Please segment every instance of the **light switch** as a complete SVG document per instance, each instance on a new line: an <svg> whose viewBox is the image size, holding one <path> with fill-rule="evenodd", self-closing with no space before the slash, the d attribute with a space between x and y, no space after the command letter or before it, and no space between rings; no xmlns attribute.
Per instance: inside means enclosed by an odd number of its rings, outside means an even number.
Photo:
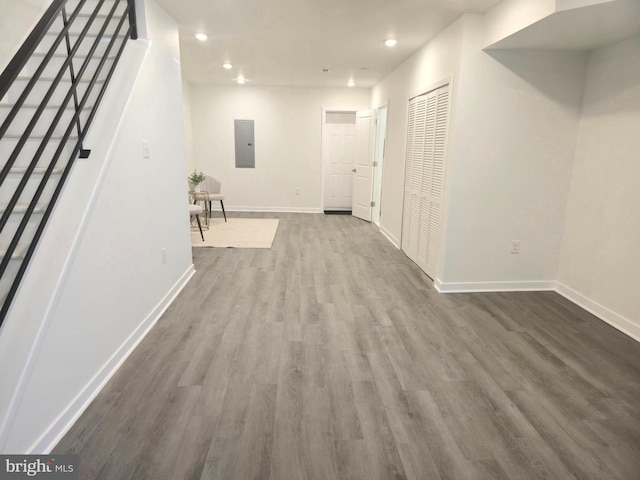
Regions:
<svg viewBox="0 0 640 480"><path fill-rule="evenodd" d="M143 139L142 144L143 158L150 158L150 150L149 141Z"/></svg>

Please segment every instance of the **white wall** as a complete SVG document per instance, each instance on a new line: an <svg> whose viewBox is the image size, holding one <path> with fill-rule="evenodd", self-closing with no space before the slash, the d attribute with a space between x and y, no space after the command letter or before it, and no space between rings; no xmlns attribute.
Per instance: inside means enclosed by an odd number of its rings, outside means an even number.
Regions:
<svg viewBox="0 0 640 480"><path fill-rule="evenodd" d="M387 135L387 156L385 160L381 228L398 245L401 237L404 179L404 164L408 99L439 80L452 75L453 94L447 158L445 198L440 256L436 277L448 289L490 289L549 286L555 279L562 235L565 206L580 109L586 54L576 52L502 51L489 54L482 50L489 36L501 29L493 23L505 21L502 15L466 15L443 32L373 88L373 106L389 101L389 125ZM521 253L516 256L509 253L512 240L521 240Z"/></svg>
<svg viewBox="0 0 640 480"><path fill-rule="evenodd" d="M3 71L18 49L32 30L50 4L52 0L0 0L0 9L3 13L0 17L0 72Z"/></svg>
<svg viewBox="0 0 640 480"><path fill-rule="evenodd" d="M346 88L342 89L318 88L250 86L229 86L190 84L195 167L200 170L219 179L222 183L222 192L225 196L225 208L243 210L320 211L322 203L321 108L369 109L370 93L368 89ZM255 121L255 169L235 169L234 119L250 119ZM300 188L300 195L295 194L296 188Z"/></svg>
<svg viewBox="0 0 640 480"><path fill-rule="evenodd" d="M434 83L452 77L454 113L457 96L457 77L459 72L464 24L460 19L446 29L390 74L373 87L371 107L376 108L388 102L386 148L383 175L382 207L380 224L382 231L396 246L400 245L402 221L408 106L408 100L414 96L427 91Z"/></svg>
<svg viewBox="0 0 640 480"><path fill-rule="evenodd" d="M456 127L451 138L452 145L446 230L443 241L444 255L437 274L441 281L462 288L482 288L482 283L495 283L497 288L550 288L555 279L563 229L565 207L577 130L587 54L578 52L502 51L487 53L482 50L487 33L493 30L480 15L467 15L457 100ZM521 240L520 255L510 254L511 240Z"/></svg>
<svg viewBox="0 0 640 480"><path fill-rule="evenodd" d="M558 278L568 295L640 340L640 301L638 295L638 273L640 269L640 216L639 212L640 198L640 134L640 36L590 53L585 90L566 216L565 229Z"/></svg>
<svg viewBox="0 0 640 480"><path fill-rule="evenodd" d="M193 150L193 130L191 116L192 118L191 109L191 95L190 84L183 79L182 84L182 97L184 120L185 139L187 172L190 173L196 168Z"/></svg>
<svg viewBox="0 0 640 480"><path fill-rule="evenodd" d="M86 145L92 148L92 156L76 165L26 276L24 284L0 333L0 362L3 366L2 388L0 392L1 418L7 419L0 434L0 452L46 452L72 422L166 307L192 271L190 239L184 177L186 172L177 27L173 20L151 0L147 0L145 12L152 44L148 49L144 41L130 43L112 88L108 92ZM122 116L123 91L127 91L130 71L137 75L127 108ZM142 139L150 141L152 158L142 159ZM53 283L56 289L53 297L42 296ZM14 394L12 407L7 415L7 397ZM140 58L137 54L141 49L144 59L139 70ZM166 263L162 263L162 248L166 250ZM4 372L17 372L21 378L9 375ZM59 270L64 272L57 286Z"/></svg>

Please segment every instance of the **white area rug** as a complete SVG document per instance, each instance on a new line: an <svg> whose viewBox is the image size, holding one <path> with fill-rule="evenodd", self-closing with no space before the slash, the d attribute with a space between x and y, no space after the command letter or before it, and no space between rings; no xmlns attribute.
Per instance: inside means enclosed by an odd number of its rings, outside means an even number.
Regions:
<svg viewBox="0 0 640 480"><path fill-rule="evenodd" d="M224 218L210 218L209 230L203 230L205 240L203 243L199 230L191 231L192 247L213 247L254 248L271 248L279 223L278 219L231 218L225 223Z"/></svg>

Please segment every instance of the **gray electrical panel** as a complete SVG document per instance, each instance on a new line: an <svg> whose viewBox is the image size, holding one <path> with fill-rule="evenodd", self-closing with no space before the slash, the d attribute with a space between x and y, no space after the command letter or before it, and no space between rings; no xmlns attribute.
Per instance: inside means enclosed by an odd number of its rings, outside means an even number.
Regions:
<svg viewBox="0 0 640 480"><path fill-rule="evenodd" d="M254 120L234 120L235 142L235 154L236 168L255 168L254 131Z"/></svg>

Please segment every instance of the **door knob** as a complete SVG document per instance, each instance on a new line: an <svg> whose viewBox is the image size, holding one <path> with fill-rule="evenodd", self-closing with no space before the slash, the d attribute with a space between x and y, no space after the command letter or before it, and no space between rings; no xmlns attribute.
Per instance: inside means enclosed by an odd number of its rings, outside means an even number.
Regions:
<svg viewBox="0 0 640 480"><path fill-rule="evenodd" d="M353 173L356 173L356 169L354 167L352 170Z"/></svg>

